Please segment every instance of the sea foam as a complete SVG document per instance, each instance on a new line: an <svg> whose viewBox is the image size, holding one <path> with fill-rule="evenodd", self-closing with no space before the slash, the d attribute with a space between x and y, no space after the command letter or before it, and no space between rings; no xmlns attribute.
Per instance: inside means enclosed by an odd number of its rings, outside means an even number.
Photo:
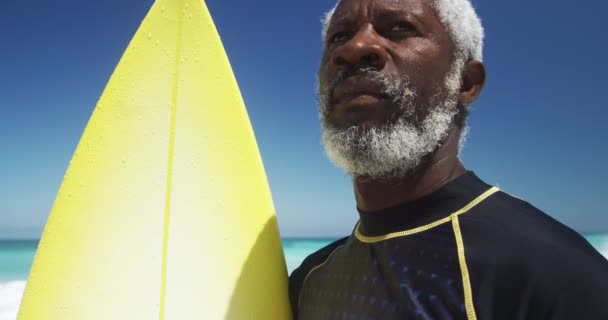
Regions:
<svg viewBox="0 0 608 320"><path fill-rule="evenodd" d="M25 287L26 281L9 281L11 282L0 283L0 320L16 320L18 310L23 292Z"/></svg>
<svg viewBox="0 0 608 320"><path fill-rule="evenodd" d="M16 320L18 310L25 287L26 281L13 281L2 283L0 283L0 320ZM288 257L288 264L290 271L296 267L303 258L297 259L295 257ZM605 243L597 249L608 259L608 243Z"/></svg>

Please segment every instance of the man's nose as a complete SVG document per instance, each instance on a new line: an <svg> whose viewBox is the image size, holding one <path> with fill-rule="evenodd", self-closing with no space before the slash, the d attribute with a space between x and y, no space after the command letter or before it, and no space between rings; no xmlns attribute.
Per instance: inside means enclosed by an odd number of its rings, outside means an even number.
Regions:
<svg viewBox="0 0 608 320"><path fill-rule="evenodd" d="M380 70L383 69L386 63L388 54L384 47L381 44L381 38L375 31L371 24L364 24L353 37L334 51L333 57L332 61L335 67L353 66L357 68L370 67Z"/></svg>

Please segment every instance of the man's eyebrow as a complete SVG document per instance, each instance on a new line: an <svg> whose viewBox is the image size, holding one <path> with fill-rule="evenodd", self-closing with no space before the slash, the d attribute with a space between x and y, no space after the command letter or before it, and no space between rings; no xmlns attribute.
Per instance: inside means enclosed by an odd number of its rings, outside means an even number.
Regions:
<svg viewBox="0 0 608 320"><path fill-rule="evenodd" d="M406 19L407 21L412 23L417 26L423 27L425 24L422 18L423 12L418 12L406 11L402 9L398 8L391 8L387 9L380 9L373 13L373 20L380 20L378 21L389 20ZM352 25L357 20L347 12L343 12L345 13L336 14L328 27L328 31L329 30L339 27Z"/></svg>
<svg viewBox="0 0 608 320"><path fill-rule="evenodd" d="M331 22L329 26L329 30L330 29L340 26L346 25L353 24L355 19L347 13L340 13L342 14L337 14L333 17Z"/></svg>
<svg viewBox="0 0 608 320"><path fill-rule="evenodd" d="M388 20L405 19L412 23L419 25L423 25L422 13L418 13L397 9L383 9L385 10L380 10L374 14L374 18L380 20Z"/></svg>

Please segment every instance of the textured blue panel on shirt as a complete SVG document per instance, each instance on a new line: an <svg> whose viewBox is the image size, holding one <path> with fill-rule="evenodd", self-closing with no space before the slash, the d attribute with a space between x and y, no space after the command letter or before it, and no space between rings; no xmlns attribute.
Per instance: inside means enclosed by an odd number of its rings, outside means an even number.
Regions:
<svg viewBox="0 0 608 320"><path fill-rule="evenodd" d="M463 290L455 240L451 224L447 223L424 232L370 244L362 243L352 236L342 248L338 249L322 267L312 272L304 284L299 311L299 319L307 320L334 319L466 319Z"/></svg>

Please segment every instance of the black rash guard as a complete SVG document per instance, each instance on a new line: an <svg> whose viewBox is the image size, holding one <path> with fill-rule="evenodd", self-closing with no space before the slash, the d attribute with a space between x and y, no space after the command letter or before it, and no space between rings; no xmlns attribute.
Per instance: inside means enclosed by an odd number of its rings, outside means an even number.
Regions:
<svg viewBox="0 0 608 320"><path fill-rule="evenodd" d="M487 320L608 319L608 261L581 236L529 204L484 183L470 171L433 193L418 200L376 212L360 212L360 219L351 236L341 239L310 255L290 276L290 297L296 318L302 320L343 319L482 319Z"/></svg>

